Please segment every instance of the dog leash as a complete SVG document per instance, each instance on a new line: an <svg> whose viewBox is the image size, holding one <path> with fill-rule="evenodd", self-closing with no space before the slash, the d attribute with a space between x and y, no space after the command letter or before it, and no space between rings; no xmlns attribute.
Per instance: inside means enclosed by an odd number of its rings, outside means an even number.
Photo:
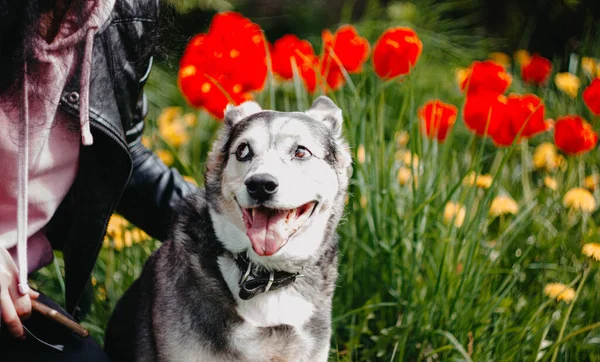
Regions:
<svg viewBox="0 0 600 362"><path fill-rule="evenodd" d="M297 278L304 277L301 272L293 273L282 271L269 271L253 263L243 254L233 254L229 253L241 273L238 283L240 288L239 297L243 300L248 300L262 293L282 288L295 282Z"/></svg>

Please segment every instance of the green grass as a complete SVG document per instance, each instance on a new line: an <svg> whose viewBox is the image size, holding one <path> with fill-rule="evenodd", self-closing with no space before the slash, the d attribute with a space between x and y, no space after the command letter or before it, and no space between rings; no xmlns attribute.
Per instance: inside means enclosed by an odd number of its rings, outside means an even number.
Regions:
<svg viewBox="0 0 600 362"><path fill-rule="evenodd" d="M459 112L457 124L443 145L421 137L416 116L419 105L435 97L461 108L464 99L454 82L454 64L468 64L468 57L447 63L437 51L435 37L425 44L423 57L410 75L401 81L382 82L368 68L339 91L329 95L343 109L345 134L354 151L363 144L366 156L364 163L355 162L345 214L340 226L340 274L334 300L331 361L552 361L600 361L600 265L580 253L584 242L599 241L599 212L587 215L565 209L561 200L567 190L582 185L584 177L598 170L600 158L596 150L580 157L567 157L567 167L551 174L533 169L531 158L534 147L544 141L552 141L552 132L535 137L528 143L498 150L490 141L473 136L465 129ZM104 247L95 268L92 309L84 324L101 343L109 314L128 285L138 276L147 257L161 243L151 240L118 250ZM161 108L177 105L191 111L180 96L172 73L156 66L147 88L152 107L147 134L153 136L155 148L165 148L175 153L174 167L201 182L207 152L219 124L203 112L198 112L198 125L190 129L190 142L179 148L170 147L159 137L155 121ZM264 107L287 111L306 109L315 95L308 95L289 84L276 86L269 83L257 99ZM545 101L549 118L575 112L592 121L580 99L571 101L553 87L535 89L520 83L516 71L511 91L538 93ZM420 159L409 166L419 182L399 185L396 174L402 163L395 156L398 146L394 134L406 130L411 138L406 148ZM34 279L39 287L58 301L63 301L62 265L59 254L54 264L40 271ZM489 205L495 196L506 193L519 203L518 214L490 218ZM566 283L576 289L576 298L569 304L548 298L543 291L548 282ZM457 201L466 206L466 216L461 228L443 221L444 207L448 201ZM493 175L493 187L486 189L464 186L462 180L471 171ZM556 192L544 186L543 180L549 174L559 182Z"/></svg>

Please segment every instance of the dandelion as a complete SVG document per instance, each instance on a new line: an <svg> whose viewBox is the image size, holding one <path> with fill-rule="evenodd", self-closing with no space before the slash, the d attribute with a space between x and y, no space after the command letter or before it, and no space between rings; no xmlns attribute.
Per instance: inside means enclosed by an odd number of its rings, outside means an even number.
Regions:
<svg viewBox="0 0 600 362"><path fill-rule="evenodd" d="M587 176L584 180L584 187L592 191L596 190L597 189L599 184L600 184L600 175L595 173L594 174Z"/></svg>
<svg viewBox="0 0 600 362"><path fill-rule="evenodd" d="M527 50L521 49L515 52L513 56L516 62L520 65L528 64L531 60L531 56Z"/></svg>
<svg viewBox="0 0 600 362"><path fill-rule="evenodd" d="M402 166L398 171L397 175L397 179L400 185L404 186L408 183L412 176L412 171L408 167Z"/></svg>
<svg viewBox="0 0 600 362"><path fill-rule="evenodd" d="M543 57L536 53L530 59L528 63L522 64L521 69L521 73L523 80L527 83L531 83L537 85L542 85L546 83L549 77L552 70L552 63L548 59Z"/></svg>
<svg viewBox="0 0 600 362"><path fill-rule="evenodd" d="M544 179L544 185L548 188L554 191L555 191L558 189L558 185L556 179L552 177L548 176L547 175Z"/></svg>
<svg viewBox="0 0 600 362"><path fill-rule="evenodd" d="M566 72L557 73L554 78L557 88L566 94L573 99L577 98L579 88L581 83L579 78L573 74Z"/></svg>
<svg viewBox="0 0 600 362"><path fill-rule="evenodd" d="M594 58L588 57L582 57L581 62L581 67L583 71L587 76L594 77L595 72L596 68L596 61Z"/></svg>
<svg viewBox="0 0 600 362"><path fill-rule="evenodd" d="M594 243L596 242L583 244L582 252L584 255L589 257L597 261L600 261L600 243Z"/></svg>
<svg viewBox="0 0 600 362"><path fill-rule="evenodd" d="M593 149L596 145L598 141L598 137L591 125L578 115L573 115L569 116L565 116L557 119L555 126L554 140L557 147L564 152L570 155L577 155L585 153Z"/></svg>
<svg viewBox="0 0 600 362"><path fill-rule="evenodd" d="M513 199L508 196L503 195L501 196L497 196L492 202L489 213L492 217L496 217L508 214L513 214L513 215L517 214L518 210L518 205Z"/></svg>
<svg viewBox="0 0 600 362"><path fill-rule="evenodd" d="M463 185L467 186L471 186L475 185L475 186L483 189L487 189L491 187L493 181L493 177L488 174L477 174L473 171L467 174L463 180Z"/></svg>
<svg viewBox="0 0 600 362"><path fill-rule="evenodd" d="M360 144L357 150L357 155L356 155L358 163L363 165L366 159L366 154L364 145Z"/></svg>
<svg viewBox="0 0 600 362"><path fill-rule="evenodd" d="M183 116L183 120L186 126L191 128L196 126L197 124L197 117L195 113L187 113Z"/></svg>
<svg viewBox="0 0 600 362"><path fill-rule="evenodd" d="M548 283L544 288L544 293L551 298L559 301L563 301L569 303L574 299L575 295L575 290L561 283Z"/></svg>
<svg viewBox="0 0 600 362"><path fill-rule="evenodd" d="M452 202L448 202L444 209L444 213L443 218L445 223L448 224L454 220L454 225L457 227L461 227L464 221L466 213L465 207L459 203Z"/></svg>
<svg viewBox="0 0 600 362"><path fill-rule="evenodd" d="M404 148L408 144L410 137L408 132L406 131L402 131L400 132L396 132L395 137L397 144L399 148Z"/></svg>
<svg viewBox="0 0 600 362"><path fill-rule="evenodd" d="M171 152L168 151L163 149L159 149L159 150L154 151L155 153L162 161L166 166L170 166L172 165L174 161L174 157Z"/></svg>
<svg viewBox="0 0 600 362"><path fill-rule="evenodd" d="M367 199L365 195L361 195L359 202L360 205L363 209L366 208L367 204Z"/></svg>
<svg viewBox="0 0 600 362"><path fill-rule="evenodd" d="M454 125L458 112L457 108L454 105L445 103L439 100L433 100L424 104L418 111L418 116L421 122L420 125L421 132L430 138L437 138L441 143L446 139L448 132Z"/></svg>
<svg viewBox="0 0 600 362"><path fill-rule="evenodd" d="M404 27L395 27L386 30L377 41L374 47L373 56L373 63L375 72L380 78L389 79L402 75L408 74L416 64L422 52L423 45L421 41L414 30Z"/></svg>
<svg viewBox="0 0 600 362"><path fill-rule="evenodd" d="M150 149L152 148L153 141L152 143L152 138L148 136L144 135L143 137L142 135L142 141L141 141L145 148Z"/></svg>
<svg viewBox="0 0 600 362"><path fill-rule="evenodd" d="M574 188L566 192L563 198L563 205L568 208L572 210L580 211L584 213L589 213L593 212L596 208L596 203L594 197L591 192L584 188Z"/></svg>
<svg viewBox="0 0 600 362"><path fill-rule="evenodd" d="M400 150L395 153L396 160L402 162L404 165L411 166L411 165L417 167L419 164L419 159L418 155L414 154L407 150Z"/></svg>
<svg viewBox="0 0 600 362"><path fill-rule="evenodd" d="M584 102L593 114L597 116L600 115L600 73L598 78L594 79L588 87L583 91L582 95Z"/></svg>
<svg viewBox="0 0 600 362"><path fill-rule="evenodd" d="M544 142L536 147L532 158L534 169L544 169L550 172L554 171L560 167L566 166L566 161L563 156L559 155L554 144L548 142Z"/></svg>
<svg viewBox="0 0 600 362"><path fill-rule="evenodd" d="M167 142L175 147L178 147L185 143L190 138L181 115L182 111L181 107L168 107L163 109L157 120L160 136Z"/></svg>
<svg viewBox="0 0 600 362"><path fill-rule="evenodd" d="M505 53L501 52L492 52L488 54L488 58L493 61L507 68L509 67L511 63L511 59L509 55Z"/></svg>

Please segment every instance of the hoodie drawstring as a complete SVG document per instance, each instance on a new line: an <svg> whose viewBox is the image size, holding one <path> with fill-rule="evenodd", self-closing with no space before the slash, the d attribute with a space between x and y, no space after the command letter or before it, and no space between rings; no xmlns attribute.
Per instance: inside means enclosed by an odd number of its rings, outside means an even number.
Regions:
<svg viewBox="0 0 600 362"><path fill-rule="evenodd" d="M85 42L80 82L80 125L81 129L82 143L85 147L93 144L93 138L90 130L89 115L89 90L91 71L91 66L93 46L93 39L97 28L89 27L85 36Z"/></svg>
<svg viewBox="0 0 600 362"><path fill-rule="evenodd" d="M18 169L17 225L17 257L19 274L18 279L19 294L26 295L30 289L28 285L27 249L28 231L28 206L29 156L29 111L27 62L24 62L22 119L19 142ZM90 130L89 113L89 94L93 45L93 40L98 28L93 26L85 30L84 48L81 66L80 91L79 116L82 145L87 146L93 145L93 137ZM69 45L68 44L54 44L54 47Z"/></svg>
<svg viewBox="0 0 600 362"><path fill-rule="evenodd" d="M18 186L17 209L17 255L19 274L19 279L18 290L23 296L29 292L28 279L27 257L28 221L28 203L29 145L29 119L27 62L24 62L23 91L23 98L21 130L19 140L19 148L21 151L18 155Z"/></svg>

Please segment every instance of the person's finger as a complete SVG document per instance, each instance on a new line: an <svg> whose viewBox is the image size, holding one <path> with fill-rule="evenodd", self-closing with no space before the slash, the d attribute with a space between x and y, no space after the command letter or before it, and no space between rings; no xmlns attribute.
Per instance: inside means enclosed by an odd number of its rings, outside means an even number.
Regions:
<svg viewBox="0 0 600 362"><path fill-rule="evenodd" d="M40 294L36 291L32 289L30 289L29 294L30 298L34 300L37 300Z"/></svg>
<svg viewBox="0 0 600 362"><path fill-rule="evenodd" d="M23 339L25 336L23 327L9 294L9 292L4 288L0 293L0 308L2 311L1 316L3 324L9 331L12 335L18 338Z"/></svg>
<svg viewBox="0 0 600 362"><path fill-rule="evenodd" d="M29 294L22 295L18 289L18 281L16 280L8 286L9 294L12 300L13 305L16 312L20 319L27 319L31 314L31 310L32 308L30 299Z"/></svg>

